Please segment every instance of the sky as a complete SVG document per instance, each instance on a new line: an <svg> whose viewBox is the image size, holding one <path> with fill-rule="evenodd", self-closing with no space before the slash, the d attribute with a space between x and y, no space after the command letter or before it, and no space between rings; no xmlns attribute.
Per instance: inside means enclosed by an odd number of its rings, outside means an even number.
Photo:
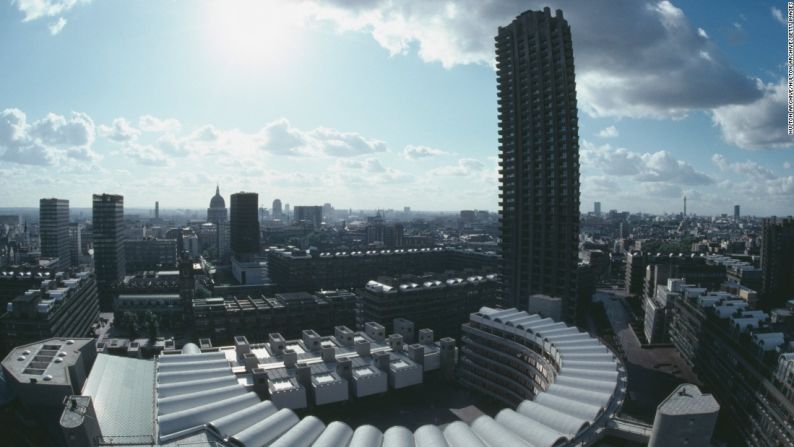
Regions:
<svg viewBox="0 0 794 447"><path fill-rule="evenodd" d="M586 213L599 200L602 208L651 213L679 212L686 194L689 213L706 214L732 213L736 203L746 215L789 215L794 209L794 138L786 134L786 4L782 1L686 1L596 0L589 1L479 0L443 1L306 0L130 1L117 0L0 0L0 207L36 206L40 197L66 198L73 207L89 207L92 193L121 193L129 207L193 208L206 207L218 183L224 196L240 190L257 192L265 208L277 197L293 206L329 203L338 208L445 210L473 209L498 210L497 135L494 40L497 30L526 9L561 8L572 29L580 122L581 210Z"/></svg>

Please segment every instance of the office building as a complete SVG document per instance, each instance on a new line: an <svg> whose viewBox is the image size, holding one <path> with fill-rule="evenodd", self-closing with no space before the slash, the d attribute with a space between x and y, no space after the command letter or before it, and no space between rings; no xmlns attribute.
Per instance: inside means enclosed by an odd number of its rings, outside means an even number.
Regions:
<svg viewBox="0 0 794 447"><path fill-rule="evenodd" d="M766 309L783 306L789 300L794 299L794 218L773 218L763 219L763 228L761 254L762 282L760 306Z"/></svg>
<svg viewBox="0 0 794 447"><path fill-rule="evenodd" d="M740 219L740 205L734 205L734 216L733 214L734 221L737 221L737 223Z"/></svg>
<svg viewBox="0 0 794 447"><path fill-rule="evenodd" d="M41 280L40 287L30 289L16 297L7 304L6 311L0 318L3 337L3 352L20 345L51 337L82 337L91 335L91 327L97 320L99 313L99 305L95 280L92 275L81 271L71 278L59 273L52 279Z"/></svg>
<svg viewBox="0 0 794 447"><path fill-rule="evenodd" d="M231 233L231 250L234 255L241 258L246 258L251 257L259 253L260 233L258 215L258 193L239 192L231 195L231 217L230 221Z"/></svg>
<svg viewBox="0 0 794 447"><path fill-rule="evenodd" d="M494 306L498 292L498 279L496 274L461 276L430 275L423 277L381 278L369 281L364 287L355 289L355 293L359 298L358 327L362 328L364 322L375 321L391 329L394 320L400 318L412 321L418 326L432 329L437 336L459 338L461 324L468 320L469 314L477 311L483 306ZM393 332L402 333L394 327ZM406 334L401 334L407 339Z"/></svg>
<svg viewBox="0 0 794 447"><path fill-rule="evenodd" d="M156 201L155 204L154 217L156 220L159 219L159 201Z"/></svg>
<svg viewBox="0 0 794 447"><path fill-rule="evenodd" d="M39 222L40 226L41 256L45 258L59 259L56 264L58 268L65 268L71 266L71 257L69 233L69 201L60 199L51 198L49 199L40 199Z"/></svg>
<svg viewBox="0 0 794 447"><path fill-rule="evenodd" d="M279 220L283 218L282 203L280 199L275 199L272 204L272 218L276 220Z"/></svg>
<svg viewBox="0 0 794 447"><path fill-rule="evenodd" d="M594 202L594 213L596 216L600 216L601 214L601 202Z"/></svg>
<svg viewBox="0 0 794 447"><path fill-rule="evenodd" d="M101 311L112 311L112 297L110 293L110 288L113 283L120 281L124 278L126 271L126 266L124 250L124 208L123 195L95 194L93 198L93 226L92 235L94 247L94 264Z"/></svg>
<svg viewBox="0 0 794 447"><path fill-rule="evenodd" d="M562 298L564 319L572 322L576 313L576 283L578 259L579 217L579 145L573 51L570 28L559 9L553 17L549 8L539 12L528 11L520 15L509 26L500 27L496 39L497 88L498 92L500 199L504 298L505 306L525 307L529 295L544 294Z"/></svg>
<svg viewBox="0 0 794 447"><path fill-rule="evenodd" d="M162 270L160 269L170 270L175 268L177 260L177 244L175 239L143 239L141 240L128 240L124 242L126 272L130 273L135 272Z"/></svg>
<svg viewBox="0 0 794 447"><path fill-rule="evenodd" d="M675 300L669 332L671 340L682 356L719 403L728 424L736 429L741 437L741 444L753 447L791 445L794 441L794 428L789 421L794 420L794 407L791 400L791 385L779 381L779 372L785 369L791 355L790 322L780 321L790 317L791 312L768 312L752 309L747 302L726 292L710 292L702 288L683 286L680 298ZM781 314L789 317L778 318Z"/></svg>
<svg viewBox="0 0 794 447"><path fill-rule="evenodd" d="M79 266L82 261L83 256L82 245L82 238L83 226L76 222L69 224L69 235L70 257L70 264L73 268Z"/></svg>
<svg viewBox="0 0 794 447"><path fill-rule="evenodd" d="M323 219L323 206L294 206L294 222L303 222L310 225L315 229L320 229Z"/></svg>

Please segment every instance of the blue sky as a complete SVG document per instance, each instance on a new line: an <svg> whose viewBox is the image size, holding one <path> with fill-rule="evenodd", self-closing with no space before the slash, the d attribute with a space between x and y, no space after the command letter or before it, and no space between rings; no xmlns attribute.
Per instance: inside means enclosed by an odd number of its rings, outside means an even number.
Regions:
<svg viewBox="0 0 794 447"><path fill-rule="evenodd" d="M265 205L277 198L294 205L330 202L339 208L496 209L498 179L496 171L497 137L495 75L491 64L495 31L525 9L540 9L547 3L534 1L490 0L380 2L368 0L157 1L85 0L4 0L0 5L0 198L0 206L35 206L39 197L69 198L73 206L89 206L92 192L123 193L127 206L205 207L218 181L224 194L240 190L256 191ZM677 212L686 193L691 211L702 214L731 213L733 204L741 204L744 214L790 214L794 206L794 140L785 134L785 2L739 1L734 2L606 0L582 2L549 1L551 8L562 8L573 29L581 137L582 211L600 199L605 209L656 212Z"/></svg>

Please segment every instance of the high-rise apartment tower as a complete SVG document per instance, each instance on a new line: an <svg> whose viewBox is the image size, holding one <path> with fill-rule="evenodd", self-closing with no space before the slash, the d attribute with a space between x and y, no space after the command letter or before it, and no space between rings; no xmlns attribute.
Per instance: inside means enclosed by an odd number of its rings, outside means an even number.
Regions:
<svg viewBox="0 0 794 447"><path fill-rule="evenodd" d="M113 299L110 288L113 283L122 280L126 274L125 267L124 242L125 237L124 228L124 206L123 195L95 194L93 198L93 230L94 262L101 311L112 311L112 299Z"/></svg>
<svg viewBox="0 0 794 447"><path fill-rule="evenodd" d="M559 9L553 17L550 8L540 11L528 11L520 15L508 26L500 27L496 39L496 53L498 102L501 229L503 256L503 305L526 309L529 297L535 294L544 294L563 298L563 317L570 321L574 319L576 308L576 279L578 259L579 211L579 159L578 124L573 52L570 28Z"/></svg>

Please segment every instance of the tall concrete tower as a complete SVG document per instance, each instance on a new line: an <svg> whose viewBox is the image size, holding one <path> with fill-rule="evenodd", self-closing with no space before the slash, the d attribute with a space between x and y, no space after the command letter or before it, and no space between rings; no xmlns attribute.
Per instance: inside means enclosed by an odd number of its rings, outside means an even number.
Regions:
<svg viewBox="0 0 794 447"><path fill-rule="evenodd" d="M500 193L502 249L503 305L526 309L530 295L541 294L563 298L563 318L573 322L576 312L576 296L580 203L578 122L573 51L570 28L560 9L552 16L550 8L524 12L508 25L500 28L496 37L497 86L498 96Z"/></svg>

